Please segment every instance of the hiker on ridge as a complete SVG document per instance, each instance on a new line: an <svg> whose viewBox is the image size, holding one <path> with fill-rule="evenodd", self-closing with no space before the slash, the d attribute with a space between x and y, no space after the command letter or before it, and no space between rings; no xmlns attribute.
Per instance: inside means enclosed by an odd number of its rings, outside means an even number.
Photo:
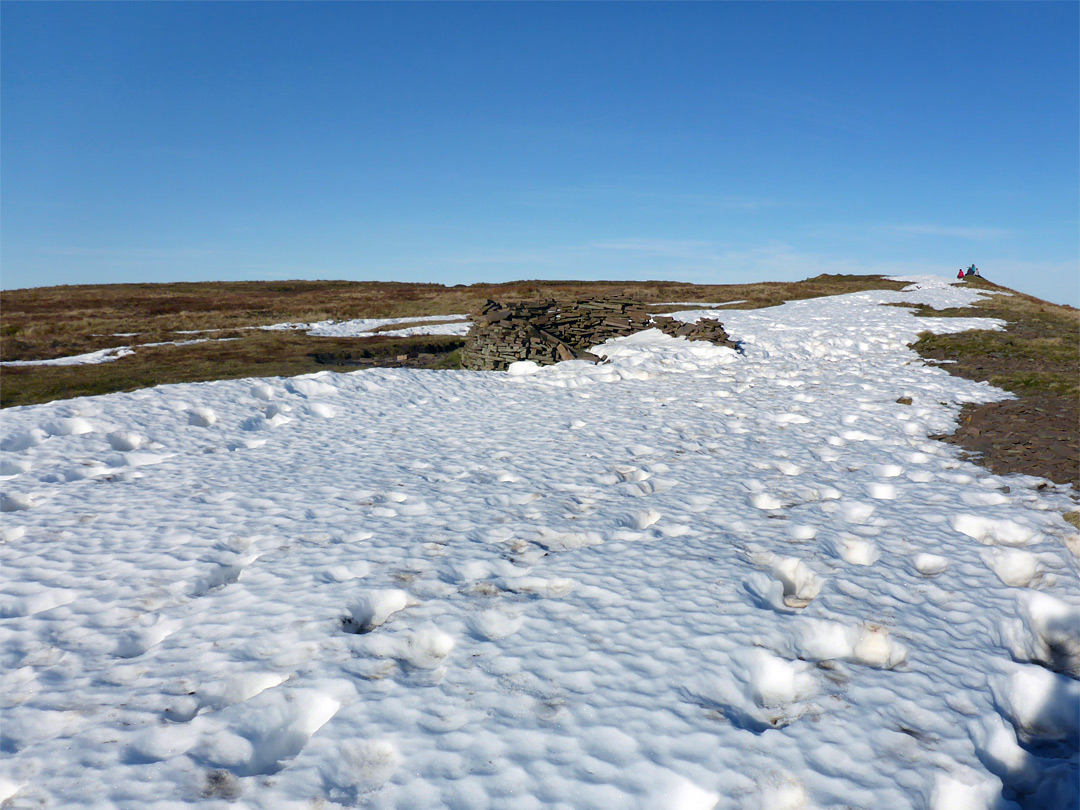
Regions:
<svg viewBox="0 0 1080 810"><path fill-rule="evenodd" d="M958 270L957 278L960 279L964 279L965 275L963 269L959 269L961 270Z"/></svg>

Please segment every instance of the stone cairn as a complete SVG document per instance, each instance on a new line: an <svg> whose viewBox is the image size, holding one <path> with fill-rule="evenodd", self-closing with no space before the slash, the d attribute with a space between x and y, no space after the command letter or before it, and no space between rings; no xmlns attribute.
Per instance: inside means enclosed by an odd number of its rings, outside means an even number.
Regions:
<svg viewBox="0 0 1080 810"><path fill-rule="evenodd" d="M735 347L718 321L705 318L697 324L683 324L670 318L658 317L651 323L642 303L631 299L590 298L571 302L559 302L553 299L525 301L507 306L488 299L480 314L474 317L462 351L462 367L474 370L505 370L511 363L521 360L531 360L541 365L549 365L563 360L585 359L601 363L601 358L586 350L590 347L600 344L610 338L626 336L654 326L671 335L711 341Z"/></svg>

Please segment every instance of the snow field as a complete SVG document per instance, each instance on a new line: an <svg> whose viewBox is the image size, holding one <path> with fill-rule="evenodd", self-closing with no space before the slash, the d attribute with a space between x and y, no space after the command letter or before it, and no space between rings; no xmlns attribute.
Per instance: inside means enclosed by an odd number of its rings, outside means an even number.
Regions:
<svg viewBox="0 0 1080 810"><path fill-rule="evenodd" d="M746 353L646 332L599 347L609 365L570 362L511 374L374 369L347 374L181 385L4 411L0 642L3 683L0 798L12 806L121 807L628 808L987 808L1068 806L1076 800L1079 641L1077 559L1066 549L1068 493L1034 478L993 476L927 436L951 429L961 401L993 401L1001 392L924 365L904 345L918 333L986 326L975 319L922 319L879 303L912 300L955 307L978 294L922 277L911 291L862 293L724 315L725 326Z"/></svg>
<svg viewBox="0 0 1080 810"><path fill-rule="evenodd" d="M376 335L388 337L402 337L420 335L465 335L470 326L467 314L452 315L371 319L356 319L344 321L331 320L307 323L282 323L259 327L254 327L265 330L302 330L313 336L356 337L366 337ZM423 325L397 329L385 330L385 326L419 322Z"/></svg>
<svg viewBox="0 0 1080 810"><path fill-rule="evenodd" d="M26 366L35 365L58 366L100 364L110 362L135 354L135 348L159 347L169 345L183 346L207 342L225 342L236 338L223 338L218 340L202 339L148 343L135 346L123 346L104 349L83 354L43 360L9 361L0 362L4 366ZM133 335L139 333L129 333Z"/></svg>

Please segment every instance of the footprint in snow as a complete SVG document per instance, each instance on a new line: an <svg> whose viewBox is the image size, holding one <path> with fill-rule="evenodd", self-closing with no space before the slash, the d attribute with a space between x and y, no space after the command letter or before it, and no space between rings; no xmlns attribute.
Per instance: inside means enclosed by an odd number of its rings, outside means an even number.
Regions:
<svg viewBox="0 0 1080 810"><path fill-rule="evenodd" d="M366 577L370 572L370 565L365 561L358 561L347 565L343 564L330 566L323 571L320 578L326 582L343 582Z"/></svg>
<svg viewBox="0 0 1080 810"><path fill-rule="evenodd" d="M632 512L625 516L622 521L622 525L634 530L641 531L648 528L656 523L660 520L662 516L660 512L654 509L646 509Z"/></svg>
<svg viewBox="0 0 1080 810"><path fill-rule="evenodd" d="M913 565L918 574L925 577L936 577L945 571L949 566L949 560L943 556L926 553L920 553L913 558Z"/></svg>
<svg viewBox="0 0 1080 810"><path fill-rule="evenodd" d="M325 396L336 396L340 393L338 388L328 383L312 377L296 377L288 380L285 384L286 389L291 393L310 398Z"/></svg>
<svg viewBox="0 0 1080 810"><path fill-rule="evenodd" d="M0 462L0 476L15 476L28 472L33 468L30 461L18 459L5 459Z"/></svg>
<svg viewBox="0 0 1080 810"><path fill-rule="evenodd" d="M1001 792L1000 786L1013 793L1023 807L1034 808L1067 807L1075 804L1075 769L1063 768L1061 758L1054 755L1071 753L1059 742L1031 734L1022 725L1014 725L1012 720L1003 713L983 716L980 720L969 722L968 727L976 755L988 771L1001 780L995 784L992 778L982 777L985 800L977 803L981 806L991 805ZM967 795L947 796L941 805L934 805L934 810L940 807L972 806L967 799L970 794L970 788ZM968 782L978 784L977 775Z"/></svg>
<svg viewBox="0 0 1080 810"><path fill-rule="evenodd" d="M715 713L737 728L759 734L770 729L783 728L805 715L819 713L819 709L809 701L820 692L814 665L803 661L789 661L763 649L736 650L730 657L730 665L721 671L700 676L689 683L682 690L684 698Z"/></svg>
<svg viewBox="0 0 1080 810"><path fill-rule="evenodd" d="M179 629L181 623L166 619L158 614L141 618L136 626L124 632L118 640L114 652L117 657L124 658L134 658L145 654Z"/></svg>
<svg viewBox="0 0 1080 810"><path fill-rule="evenodd" d="M293 411L292 406L281 402L277 402L267 405L263 410L263 414L269 421L278 416L285 416Z"/></svg>
<svg viewBox="0 0 1080 810"><path fill-rule="evenodd" d="M0 543L9 543L20 539L25 536L26 530L26 526L0 526Z"/></svg>
<svg viewBox="0 0 1080 810"><path fill-rule="evenodd" d="M216 679L205 683L196 690L199 710L219 711L227 707L247 700L285 682L289 676L280 673L272 672L251 672L225 679Z"/></svg>
<svg viewBox="0 0 1080 810"><path fill-rule="evenodd" d="M21 583L13 582L5 587L5 592L0 598L0 618L14 618L35 615L72 602L79 596L78 592L61 588L51 588L35 582Z"/></svg>
<svg viewBox="0 0 1080 810"><path fill-rule="evenodd" d="M1018 663L1008 674L1000 674L990 678L990 687L996 707L1005 719L1012 724L1020 741L1031 747L1032 743L1039 743L1039 749L1049 748L1047 753L1065 757L1075 753L1075 747L1080 736L1080 681L1053 672L1039 666Z"/></svg>
<svg viewBox="0 0 1080 810"><path fill-rule="evenodd" d="M745 586L761 607L772 609L781 612L793 612L807 607L820 592L825 581L800 559L796 557L786 557L766 552L755 554L752 561L769 573L751 576Z"/></svg>
<svg viewBox="0 0 1080 810"><path fill-rule="evenodd" d="M982 492L978 491L964 490L960 495L962 502L970 506L982 507L983 506L992 506L1012 503L1013 499L1004 493L997 491Z"/></svg>
<svg viewBox="0 0 1080 810"><path fill-rule="evenodd" d="M355 739L342 742L333 757L329 757L320 767L324 787L330 799L348 806L358 805L362 797L386 783L399 767L403 759L396 746L390 740L361 740Z"/></svg>
<svg viewBox="0 0 1080 810"><path fill-rule="evenodd" d="M807 424L812 421L804 415L796 412L791 412L772 416L772 420L780 426L795 424Z"/></svg>
<svg viewBox="0 0 1080 810"><path fill-rule="evenodd" d="M1044 592L1025 590L1017 593L1017 616L1003 619L999 628L1001 643L1017 661L1033 663L1074 678L1080 678L1080 606L1070 604Z"/></svg>
<svg viewBox="0 0 1080 810"><path fill-rule="evenodd" d="M291 421L284 413L277 412L269 418L261 414L250 417L242 421L240 425L241 429L247 431L258 431L276 428Z"/></svg>
<svg viewBox="0 0 1080 810"><path fill-rule="evenodd" d="M861 525L868 523L876 508L874 505L862 502L854 501L845 501L841 503L841 509L843 514L843 518L847 523Z"/></svg>
<svg viewBox="0 0 1080 810"><path fill-rule="evenodd" d="M1021 587L1026 588L1035 587L1043 578L1044 569L1037 555L1017 548L992 548L984 549L980 556L983 561L1005 585L1012 587Z"/></svg>
<svg viewBox="0 0 1080 810"><path fill-rule="evenodd" d="M427 511L426 505L421 502L407 505L408 495L403 492L390 491L383 493L377 493L361 501L361 506L370 506L372 517L393 518L403 514L421 514Z"/></svg>
<svg viewBox="0 0 1080 810"><path fill-rule="evenodd" d="M0 444L0 450L11 452L17 452L26 450L39 445L49 438L50 434L40 428L33 428L28 431L23 432L12 435L4 439Z"/></svg>
<svg viewBox="0 0 1080 810"><path fill-rule="evenodd" d="M167 719L177 722L190 722L199 714L216 712L236 704L241 703L285 682L289 676L276 672L250 672L227 678L216 678L205 682L189 697L175 703L166 710Z"/></svg>
<svg viewBox="0 0 1080 810"><path fill-rule="evenodd" d="M590 546L599 545L605 541L600 532L590 531L559 531L542 526L533 538L533 542L550 552L570 551Z"/></svg>
<svg viewBox="0 0 1080 810"><path fill-rule="evenodd" d="M750 497L750 503L755 509L759 509L766 512L776 509L783 509L784 502L778 498L769 494L769 492L755 492Z"/></svg>
<svg viewBox="0 0 1080 810"><path fill-rule="evenodd" d="M139 434L132 431L115 431L107 434L106 439L114 450L120 452L124 452L138 450L146 441L144 437Z"/></svg>
<svg viewBox="0 0 1080 810"><path fill-rule="evenodd" d="M49 422L42 426L45 432L53 436L67 436L80 435L96 431L96 429L93 424L87 420L80 417L72 417L70 418L63 418Z"/></svg>
<svg viewBox="0 0 1080 810"><path fill-rule="evenodd" d="M244 554L231 555L217 561L213 561L208 572L196 582L191 591L191 596L199 597L238 581L245 568L257 559L261 554L252 552Z"/></svg>
<svg viewBox="0 0 1080 810"><path fill-rule="evenodd" d="M843 533L829 544L833 553L842 560L852 565L869 566L877 562L881 556L881 552L878 546L873 541L847 533Z"/></svg>
<svg viewBox="0 0 1080 810"><path fill-rule="evenodd" d="M793 638L792 652L801 659L815 662L841 660L881 669L894 669L907 661L908 650L891 636L887 629L877 624L866 624L859 626L848 626L835 621L802 617Z"/></svg>
<svg viewBox="0 0 1080 810"><path fill-rule="evenodd" d="M951 524L953 529L972 538L979 542L987 545L1022 546L1038 542L1039 534L1034 528L1008 519L993 518L967 513L962 513L952 517Z"/></svg>
<svg viewBox="0 0 1080 810"><path fill-rule="evenodd" d="M404 673L418 685L431 685L440 682L446 671L446 662L455 644L453 636L434 627L427 627L416 631L392 635L377 635L370 637L366 646L367 651L378 658L393 658L404 668Z"/></svg>
<svg viewBox="0 0 1080 810"><path fill-rule="evenodd" d="M896 500L899 496L899 490L895 485L883 482L875 482L867 485L867 492L872 498L880 500Z"/></svg>
<svg viewBox="0 0 1080 810"><path fill-rule="evenodd" d="M342 706L340 700L320 690L275 688L266 691L243 703L228 707L219 715L228 725L208 734L195 751L197 758L242 776L264 775L277 773L302 752L312 736L330 720Z"/></svg>
<svg viewBox="0 0 1080 810"><path fill-rule="evenodd" d="M867 471L876 476L882 478L893 478L898 477L904 473L904 467L894 464L880 464L878 465L872 465L867 468Z"/></svg>
<svg viewBox="0 0 1080 810"><path fill-rule="evenodd" d="M213 409L206 407L196 407L188 410L188 424L193 426L202 427L210 427L218 422L218 417L216 413Z"/></svg>
<svg viewBox="0 0 1080 810"><path fill-rule="evenodd" d="M27 510L36 507L37 503L31 495L22 493L6 493L0 493L0 512L11 512Z"/></svg>
<svg viewBox="0 0 1080 810"><path fill-rule="evenodd" d="M325 419L330 419L336 417L337 411L331 405L320 402L313 402L308 405L307 411L315 416Z"/></svg>
<svg viewBox="0 0 1080 810"><path fill-rule="evenodd" d="M400 491L389 491L382 493L377 493L372 498L372 503L395 504L404 503L408 498L408 494Z"/></svg>
<svg viewBox="0 0 1080 810"><path fill-rule="evenodd" d="M367 634L384 624L392 615L404 609L409 603L408 593L399 589L372 590L362 595L349 609L349 614L341 619L342 628L345 632L353 634Z"/></svg>
<svg viewBox="0 0 1080 810"><path fill-rule="evenodd" d="M494 609L480 611L469 617L467 623L473 635L480 640L491 641L504 639L517 632L523 624L522 618L517 615L511 615Z"/></svg>
<svg viewBox="0 0 1080 810"><path fill-rule="evenodd" d="M275 397L275 390L271 385L263 383L259 383L252 386L249 390L250 395L256 399L264 401L269 401Z"/></svg>

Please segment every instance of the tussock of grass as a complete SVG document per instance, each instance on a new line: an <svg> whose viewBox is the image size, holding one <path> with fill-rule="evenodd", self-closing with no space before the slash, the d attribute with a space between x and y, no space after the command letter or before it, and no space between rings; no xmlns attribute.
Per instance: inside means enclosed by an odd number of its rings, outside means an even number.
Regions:
<svg viewBox="0 0 1080 810"><path fill-rule="evenodd" d="M434 364L430 368L434 369L445 370L462 369L462 360L461 358L462 350L459 348L443 356Z"/></svg>

